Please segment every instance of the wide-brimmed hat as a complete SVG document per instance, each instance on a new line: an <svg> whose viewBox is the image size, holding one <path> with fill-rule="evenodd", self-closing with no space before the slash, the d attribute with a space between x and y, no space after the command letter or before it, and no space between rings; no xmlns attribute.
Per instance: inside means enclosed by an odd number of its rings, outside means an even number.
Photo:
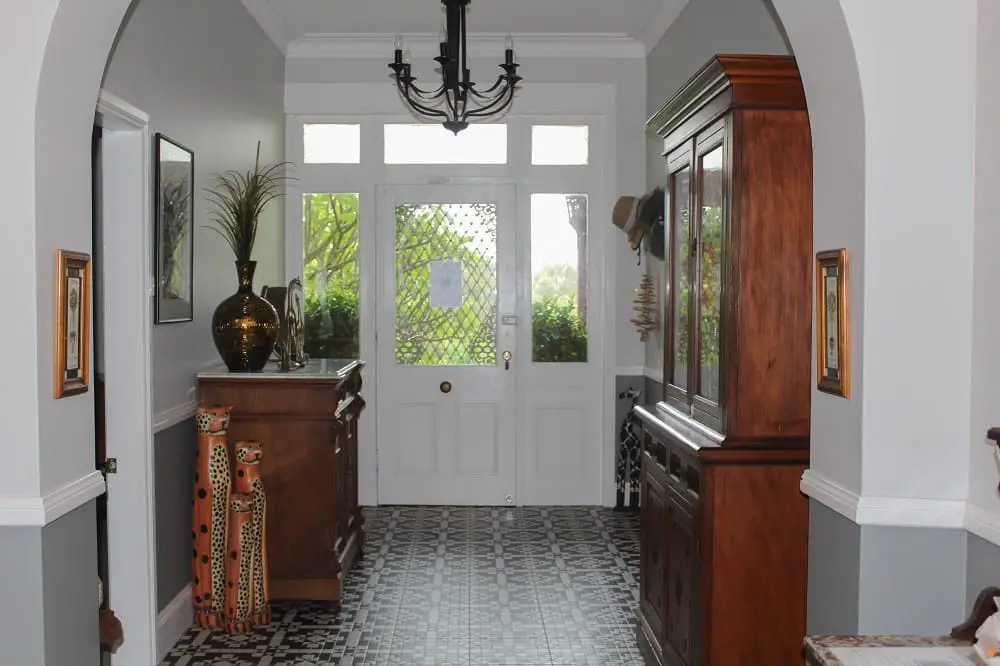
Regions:
<svg viewBox="0 0 1000 666"><path fill-rule="evenodd" d="M645 232L644 226L640 220L638 214L643 202L643 197L623 196L617 200L612 212L612 220L613 224L627 234L629 244L632 249L637 249Z"/></svg>

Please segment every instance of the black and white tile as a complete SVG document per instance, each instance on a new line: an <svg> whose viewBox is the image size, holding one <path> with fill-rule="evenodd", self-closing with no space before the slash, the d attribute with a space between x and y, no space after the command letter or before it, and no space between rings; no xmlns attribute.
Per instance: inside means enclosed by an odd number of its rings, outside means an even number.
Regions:
<svg viewBox="0 0 1000 666"><path fill-rule="evenodd" d="M354 666L591 665L642 665L635 637L635 614L638 592L638 520L636 515L589 507L382 507L365 509L367 535L365 558L347 574L341 612L335 616L319 603L276 603L273 622L249 635L233 635L192 628L170 652L161 666L297 666L310 664Z"/></svg>

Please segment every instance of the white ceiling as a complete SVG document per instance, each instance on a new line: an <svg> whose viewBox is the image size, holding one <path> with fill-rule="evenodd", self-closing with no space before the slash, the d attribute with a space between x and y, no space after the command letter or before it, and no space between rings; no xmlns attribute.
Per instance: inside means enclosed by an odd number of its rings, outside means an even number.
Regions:
<svg viewBox="0 0 1000 666"><path fill-rule="evenodd" d="M469 35L511 33L517 36L543 36L557 38L630 38L643 43L648 50L657 43L688 0L472 0L467 13ZM418 34L435 35L442 25L444 16L440 0L242 0L248 10L283 51L306 38L314 40L321 36L330 38L367 35Z"/></svg>

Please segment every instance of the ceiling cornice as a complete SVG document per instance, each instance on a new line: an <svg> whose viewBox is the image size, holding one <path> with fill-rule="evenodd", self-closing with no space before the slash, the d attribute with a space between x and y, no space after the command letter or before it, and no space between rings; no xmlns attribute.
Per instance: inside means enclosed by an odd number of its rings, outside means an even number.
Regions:
<svg viewBox="0 0 1000 666"><path fill-rule="evenodd" d="M652 52L678 17L690 0L664 0L661 8L646 26L642 33L640 40L644 45L646 55Z"/></svg>
<svg viewBox="0 0 1000 666"><path fill-rule="evenodd" d="M287 53L289 42L284 24L271 7L269 0L240 0L248 12L253 17L276 46L283 54Z"/></svg>
<svg viewBox="0 0 1000 666"><path fill-rule="evenodd" d="M644 58L648 52L644 42L621 33L574 34L534 34L514 35L516 55L521 58L560 58L564 57L615 58ZM395 33L330 33L309 35L290 41L285 52L288 58L330 58L391 59ZM468 35L469 57L478 58L502 57L505 35L496 32ZM438 37L431 34L404 34L402 36L412 58L429 58L438 55ZM686 4L687 0L667 0ZM260 0L242 0L246 3Z"/></svg>

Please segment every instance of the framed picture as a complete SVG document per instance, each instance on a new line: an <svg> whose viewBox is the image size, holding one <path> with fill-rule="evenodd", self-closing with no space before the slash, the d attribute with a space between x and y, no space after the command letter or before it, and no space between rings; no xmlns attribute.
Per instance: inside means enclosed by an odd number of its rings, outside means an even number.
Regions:
<svg viewBox="0 0 1000 666"><path fill-rule="evenodd" d="M91 269L90 255L64 250L56 250L54 334L54 376L53 397L59 398L87 392L89 388L90 321Z"/></svg>
<svg viewBox="0 0 1000 666"><path fill-rule="evenodd" d="M822 391L838 395L846 398L850 397L850 338L848 293L848 249L842 249L819 252L816 257L817 331L817 388Z"/></svg>
<svg viewBox="0 0 1000 666"><path fill-rule="evenodd" d="M194 153L187 148L159 133L155 136L155 293L154 320L156 324L186 322L193 320L193 218Z"/></svg>

